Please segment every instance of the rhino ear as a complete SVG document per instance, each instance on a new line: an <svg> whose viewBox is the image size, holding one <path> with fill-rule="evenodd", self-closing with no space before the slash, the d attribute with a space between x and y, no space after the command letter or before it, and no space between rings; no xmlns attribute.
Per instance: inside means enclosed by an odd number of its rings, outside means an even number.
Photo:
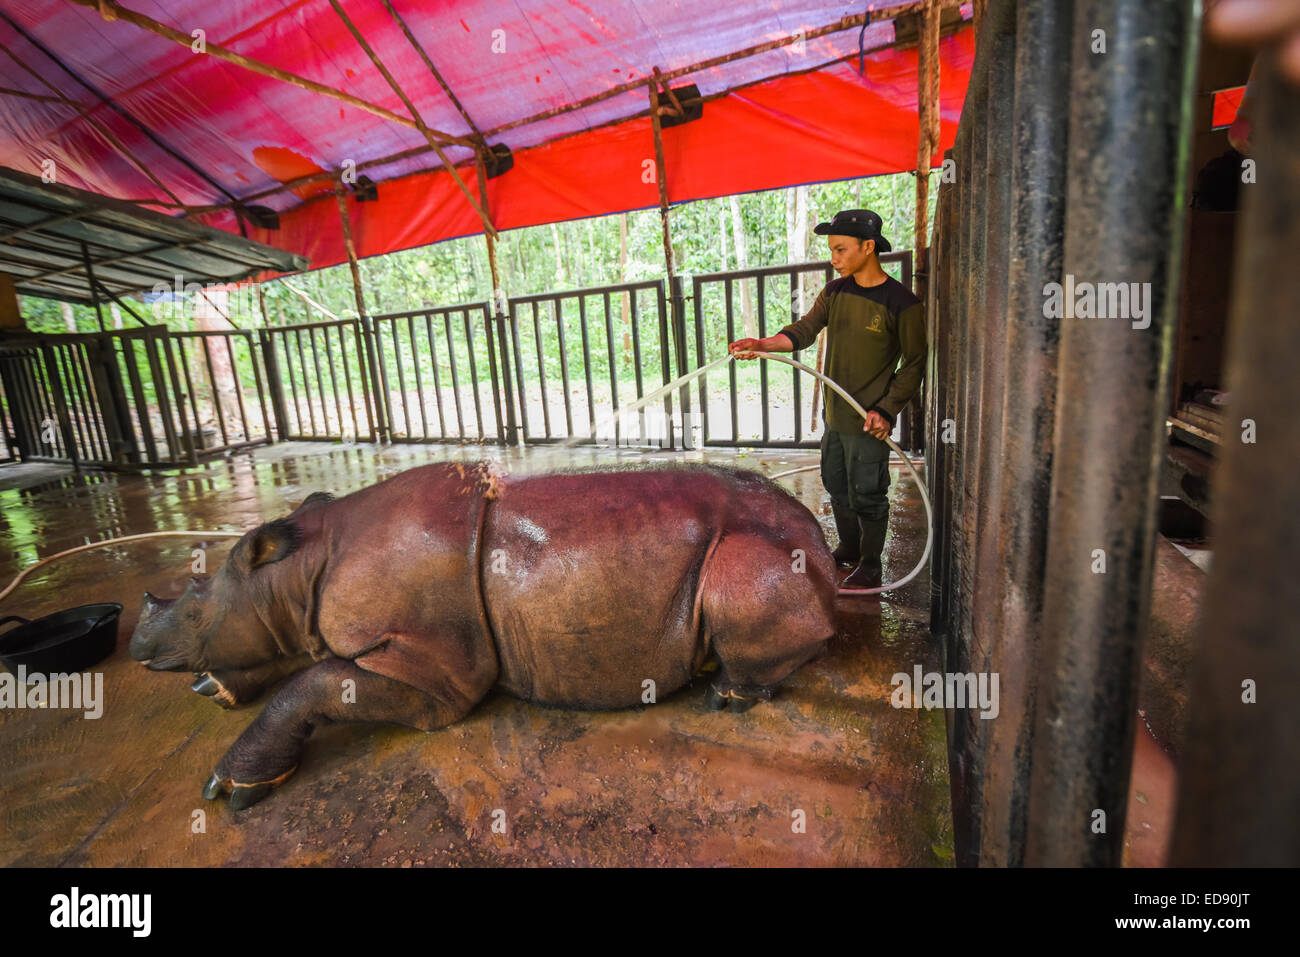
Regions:
<svg viewBox="0 0 1300 957"><path fill-rule="evenodd" d="M308 510L308 508L314 508L319 505L329 505L329 503L334 501L334 495L327 492L314 492L303 499L303 503L294 509L294 515Z"/></svg>
<svg viewBox="0 0 1300 957"><path fill-rule="evenodd" d="M301 538L301 533L297 525L284 518L262 525L254 534L249 545L248 556L249 568L255 569L284 559L295 551Z"/></svg>

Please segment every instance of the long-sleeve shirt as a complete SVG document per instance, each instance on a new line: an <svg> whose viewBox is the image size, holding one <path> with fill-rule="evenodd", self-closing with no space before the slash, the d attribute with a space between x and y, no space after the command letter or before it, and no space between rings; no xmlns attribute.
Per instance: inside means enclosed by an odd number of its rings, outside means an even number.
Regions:
<svg viewBox="0 0 1300 957"><path fill-rule="evenodd" d="M811 345L822 328L828 330L824 372L849 392L864 409L880 411L891 423L918 390L924 373L927 345L923 302L901 283L889 276L880 286L862 287L851 275L828 282L807 314L778 332L790 339L796 351ZM825 394L825 420L828 428L844 432L861 432L865 421L836 393L827 387Z"/></svg>

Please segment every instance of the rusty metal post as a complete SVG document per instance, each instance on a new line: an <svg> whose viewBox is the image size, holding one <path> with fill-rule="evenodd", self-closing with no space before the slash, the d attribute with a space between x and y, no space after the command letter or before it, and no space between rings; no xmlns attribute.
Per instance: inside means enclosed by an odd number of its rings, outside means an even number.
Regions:
<svg viewBox="0 0 1300 957"><path fill-rule="evenodd" d="M1000 637L1002 596L997 549L1002 511L999 476L1006 365L1004 344L1008 322L1007 273L1010 245L1011 170L1014 147L1012 126L1014 102L1018 92L1014 80L1017 4L1012 0L991 0L979 42L987 46L987 75L984 112L973 114L985 145L983 156L973 153L974 181L984 212L972 225L981 231L979 257L972 272L972 352L977 355L968 372L973 408L966 415L967 445L968 512L964 516L965 561L963 565L962 611L969 614L969 625L964 634L968 652L961 671L995 675L1003 670ZM989 753L990 734L997 721L984 719L977 708L959 709L952 719L966 724L972 763L980 772L969 792L973 802L960 810L971 817L967 830L978 842L968 852L985 864L988 840L983 830L984 791L1001 755Z"/></svg>
<svg viewBox="0 0 1300 957"><path fill-rule="evenodd" d="M502 287L496 254L497 233L484 232L492 287L490 301L491 307L487 322L495 327L495 338L499 348L501 388L504 394L501 398L494 397L495 401L503 401L505 406L505 432L502 438L507 447L520 444L521 435L518 425L513 383L510 368L510 325L514 320L506 307L506 296ZM476 175L482 209L489 218L491 214L487 186L487 180L484 151L478 150L476 157ZM494 337L489 333L487 340L490 349Z"/></svg>
<svg viewBox="0 0 1300 957"><path fill-rule="evenodd" d="M948 444L942 440L943 421L947 414L951 393L948 374L953 346L951 335L951 313L953 306L949 296L954 248L952 240L954 185L941 183L936 208L935 239L926 307L928 352L926 378L930 385L926 397L926 472L934 513L934 543L931 566L930 627L935 636L947 635L943 612L948 554L948 543L945 535L949 493L945 478L949 451ZM945 151L945 165L952 157L952 149Z"/></svg>
<svg viewBox="0 0 1300 957"><path fill-rule="evenodd" d="M1190 713L1171 856L1173 866L1297 866L1300 856L1300 695L1295 694L1300 678L1300 589L1295 572L1295 551L1300 539L1300 515L1295 506L1295 463L1300 460L1300 420L1295 413L1295 370L1300 364L1300 273L1293 260L1300 243L1300 89L1279 77L1275 59L1263 59L1257 69L1258 92L1253 115L1257 183L1241 186L1245 194L1234 273L1226 380L1230 395L1222 457L1217 469L1211 519L1215 548L1203 612L1199 652L1189 696Z"/></svg>
<svg viewBox="0 0 1300 957"><path fill-rule="evenodd" d="M1148 621L1153 571L1158 466L1164 443L1163 415L1177 305L1186 187L1185 152L1188 143L1199 24L1198 7L1183 0L1080 0L1075 7L1071 72L1067 209L1055 441L1026 864L1054 866L1114 866L1120 863L1136 717L1140 652ZM1084 318L1084 288L1133 283L1125 310L1116 285L1103 294L1113 318ZM1093 53L1094 31L1108 24L1105 53Z"/></svg>
<svg viewBox="0 0 1300 957"><path fill-rule="evenodd" d="M994 665L1000 676L999 719L988 722L981 830L981 866L1018 866L1023 864L1033 733L1033 685L1041 622L1055 407L1058 320L1043 315L1043 288L1061 277L1065 205L1065 168L1060 159L1067 143L1069 75L1059 67L1069 59L1073 0L1050 4L1021 3L1017 12L1015 59L1016 95L1010 146L1010 249L1006 272L1007 321L1003 365L1013 373L1006 376L999 453L1000 510L996 559L985 571L999 600L1000 620L988 636Z"/></svg>
<svg viewBox="0 0 1300 957"><path fill-rule="evenodd" d="M956 161L964 199L963 221L958 226L966 235L957 294L962 298L957 331L961 353L957 386L953 529L953 622L947 672L974 672L982 656L973 645L974 566L976 539L976 518L981 509L978 462L981 385L984 338L984 285L986 278L986 202L985 173L988 148L986 122L992 40L989 18L984 20L962 114L962 125L969 130ZM981 804L983 757L979 747L978 713L975 709L949 710L950 748L949 754L956 860L959 866L976 866L979 859L978 809Z"/></svg>

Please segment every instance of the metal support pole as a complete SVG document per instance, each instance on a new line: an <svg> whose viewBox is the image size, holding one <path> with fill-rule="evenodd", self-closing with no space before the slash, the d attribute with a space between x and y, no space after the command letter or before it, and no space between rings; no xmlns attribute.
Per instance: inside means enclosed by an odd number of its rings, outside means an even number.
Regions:
<svg viewBox="0 0 1300 957"><path fill-rule="evenodd" d="M1189 134L1199 24L1198 7L1183 0L1079 0L1075 9L1071 73L1067 210L1055 441L1026 864L1053 866L1115 866L1120 864L1136 717L1140 654L1151 604L1158 466L1163 447L1170 350L1176 320L1187 174L1183 162ZM1108 318L1085 318L1083 289L1110 285ZM1091 50L1097 24L1111 24L1105 55ZM1151 176L1152 156L1174 158L1168 175ZM1118 284L1130 295L1124 309Z"/></svg>
<svg viewBox="0 0 1300 957"><path fill-rule="evenodd" d="M80 245L84 266L87 276L90 293L95 310L100 332L105 332L106 328L97 291L97 284L87 244L83 240Z"/></svg>
<svg viewBox="0 0 1300 957"><path fill-rule="evenodd" d="M1300 274L1293 257L1300 244L1300 134L1300 89L1280 78L1274 58L1260 60L1256 74L1258 92L1253 115L1257 182L1240 187L1245 194L1234 272L1226 381L1230 394L1221 461L1217 467L1211 525L1215 534L1214 558L1204 604L1198 657L1189 694L1190 712L1170 864L1177 866L1251 867L1300 865L1300 695L1300 650L1295 622L1300 621L1300 589L1295 572L1295 548L1300 539L1300 515L1295 506L1295 463L1300 460L1300 421L1295 414L1294 371L1300 363Z"/></svg>
<svg viewBox="0 0 1300 957"><path fill-rule="evenodd" d="M971 388L979 390L973 422L977 433L968 466L973 469L978 498L970 527L974 536L966 559L972 585L967 594L972 625L969 637L970 671L1000 675L1005 664L1000 639L1003 595L998 550L1003 513L999 479L1006 370L1005 344L1008 324L1007 275L1010 243L1011 175L1014 146L1012 127L1014 102L1024 89L1018 91L1014 76L1017 3L1013 0L991 0L981 41L989 45L986 108L983 117L985 156L974 180L983 203L983 256L976 273L978 294L972 300L980 358ZM984 809L990 804L986 789L1001 778L1002 767L1009 764L1008 755L991 749L991 735L997 720L985 720L970 708L958 712L967 719L972 747L979 755L978 804L965 810L972 816L971 833L978 835L979 863L987 863L990 841L983 828Z"/></svg>
<svg viewBox="0 0 1300 957"><path fill-rule="evenodd" d="M1058 67L1069 59L1073 0L1052 4L1021 3L1018 9L1015 58L1016 92L1009 167L1011 207L1008 234L1012 243L1006 271L1008 315L1004 367L1015 372L1006 376L999 457L1001 513L996 561L988 571L1000 600L1001 621L989 637L1000 678L1000 719L989 722L980 863L988 867L1023 865L1033 738L1033 686L1041 627L1054 424L1059 319L1043 316L1043 289L1060 278L1065 222L1065 169L1059 157L1068 153L1069 75Z"/></svg>
<svg viewBox="0 0 1300 957"><path fill-rule="evenodd" d="M506 307L506 295L501 283L496 254L496 233L485 233L492 287L489 323L494 323L496 328L496 340L500 353L500 381L504 391L504 402L506 409L504 442L509 446L520 444L521 438L515 404L514 390L511 374L509 343L511 339L509 324L513 321ZM481 204L486 216L490 215L484 154L480 151L476 158L476 172ZM492 337L488 336L488 344L491 349Z"/></svg>
<svg viewBox="0 0 1300 957"><path fill-rule="evenodd" d="M388 399L387 391L381 385L381 378L375 346L375 333L366 309L362 280L346 202L346 191L340 178L335 178L334 187L339 212L342 234L348 259L361 332L369 370L370 388L366 390L371 400L370 417L374 434L378 440L392 442L390 418L387 407Z"/></svg>

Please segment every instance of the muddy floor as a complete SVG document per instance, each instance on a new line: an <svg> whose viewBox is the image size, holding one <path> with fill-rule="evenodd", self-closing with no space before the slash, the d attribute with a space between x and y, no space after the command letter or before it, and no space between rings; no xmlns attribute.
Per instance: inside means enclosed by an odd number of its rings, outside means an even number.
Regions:
<svg viewBox="0 0 1300 957"><path fill-rule="evenodd" d="M241 813L199 796L212 768L262 703L227 713L188 689L191 676L148 672L126 654L143 590L177 595L190 574L195 549L204 548L210 572L221 563L231 541L195 537L115 546L77 555L39 570L0 606L0 614L34 617L88 602L117 601L125 606L115 653L98 667L104 682L102 718L62 709L0 709L0 863L8 865L607 865L813 865L948 866L953 858L943 712L892 708L891 675L940 669L937 645L927 636L929 577L922 576L883 603L842 597L839 632L823 656L799 670L775 699L741 715L704 710L708 675L652 706L606 713L546 709L495 693L459 724L428 734L391 726L336 725L317 732L297 773L264 802ZM499 459L510 473L531 473L561 466L700 457L623 451L291 444L236 455L184 473L140 477L23 464L0 468L0 580L49 554L90 541L158 529L243 530L286 513L316 489L343 494L428 461ZM910 570L924 544L924 511L905 469L894 468L886 580ZM709 452L708 459L771 473L816 463L816 454ZM819 516L834 542L829 509L815 471L781 480ZM1161 851L1160 839L1143 836L1143 847ZM1134 863L1158 863L1159 852Z"/></svg>

